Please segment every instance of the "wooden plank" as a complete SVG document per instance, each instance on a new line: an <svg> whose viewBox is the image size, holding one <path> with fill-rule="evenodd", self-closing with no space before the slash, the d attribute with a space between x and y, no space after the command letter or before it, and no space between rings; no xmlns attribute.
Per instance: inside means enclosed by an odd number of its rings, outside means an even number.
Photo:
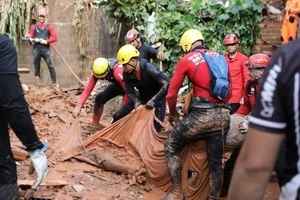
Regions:
<svg viewBox="0 0 300 200"><path fill-rule="evenodd" d="M53 179L51 180L46 180L41 183L41 186L63 186L68 185L68 182L64 180L60 179ZM18 180L18 185L21 186L32 186L34 184L35 180Z"/></svg>

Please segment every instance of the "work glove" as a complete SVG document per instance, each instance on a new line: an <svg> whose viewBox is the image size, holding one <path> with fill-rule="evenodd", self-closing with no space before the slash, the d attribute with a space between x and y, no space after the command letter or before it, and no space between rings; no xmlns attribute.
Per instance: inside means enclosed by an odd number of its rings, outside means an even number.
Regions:
<svg viewBox="0 0 300 200"><path fill-rule="evenodd" d="M147 109L153 109L155 104L154 100L152 99L148 101L145 106Z"/></svg>
<svg viewBox="0 0 300 200"><path fill-rule="evenodd" d="M248 119L246 119L240 123L239 126L239 130L241 134L246 134L248 131L248 123L249 125Z"/></svg>
<svg viewBox="0 0 300 200"><path fill-rule="evenodd" d="M31 38L31 40L30 38L31 42L40 43L41 41L41 39L37 38Z"/></svg>
<svg viewBox="0 0 300 200"><path fill-rule="evenodd" d="M34 189L35 189L41 184L43 180L46 176L48 172L48 161L46 156L44 152L45 152L48 147L47 143L43 145L45 146L41 149L37 149L31 152L29 152L30 158L31 162L32 160L33 167L37 175L36 181L35 182L32 187Z"/></svg>
<svg viewBox="0 0 300 200"><path fill-rule="evenodd" d="M48 44L48 41L43 39L40 39L40 43L46 45Z"/></svg>

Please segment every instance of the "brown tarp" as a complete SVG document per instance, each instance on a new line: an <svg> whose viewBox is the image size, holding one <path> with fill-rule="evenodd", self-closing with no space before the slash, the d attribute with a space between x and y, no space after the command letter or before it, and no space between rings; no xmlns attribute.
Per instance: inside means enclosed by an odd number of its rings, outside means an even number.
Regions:
<svg viewBox="0 0 300 200"><path fill-rule="evenodd" d="M64 151L63 159L67 159L79 154L96 148L102 143L107 141L119 147L123 152L126 151L131 156L139 157L142 161L147 171L150 180L157 189L165 192L169 190L171 185L170 178L165 157L164 145L168 131L158 134L153 127L154 114L152 110L148 110L143 107L140 107L129 115L108 127L91 136L86 140L80 146ZM182 175L183 189L188 200L206 200L209 192L209 173L207 159L205 142L201 141L188 146L183 153L183 166ZM157 193L155 199L161 199L165 193Z"/></svg>

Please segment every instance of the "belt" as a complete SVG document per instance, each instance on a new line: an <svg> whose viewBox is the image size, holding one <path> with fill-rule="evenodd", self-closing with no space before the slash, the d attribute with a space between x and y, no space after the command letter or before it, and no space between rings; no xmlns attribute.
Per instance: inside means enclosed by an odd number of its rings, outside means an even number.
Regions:
<svg viewBox="0 0 300 200"><path fill-rule="evenodd" d="M195 108L208 108L206 109L211 108L225 108L230 109L229 105L222 103L212 103L207 100L207 99L200 97L193 97L192 100L192 104L191 106Z"/></svg>

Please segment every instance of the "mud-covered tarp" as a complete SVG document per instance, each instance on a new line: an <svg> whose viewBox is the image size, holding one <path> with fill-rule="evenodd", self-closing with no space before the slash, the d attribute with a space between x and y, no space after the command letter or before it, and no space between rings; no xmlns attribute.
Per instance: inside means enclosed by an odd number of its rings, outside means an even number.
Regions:
<svg viewBox="0 0 300 200"><path fill-rule="evenodd" d="M147 171L151 183L160 190L165 192L169 190L171 186L171 181L167 166L166 158L165 157L164 144L169 130L158 134L153 127L154 112L143 107L140 107L129 115L115 123L103 129L82 142L82 145L64 152L63 159L66 159L87 151L97 148L99 144L107 141L119 147L123 151L127 152L131 156L136 156L141 159ZM200 141L190 145L183 151L183 166L182 175L183 189L187 200L206 200L209 192L209 174L206 150L206 145L204 141ZM164 194L163 192L155 196L155 199L161 199Z"/></svg>

